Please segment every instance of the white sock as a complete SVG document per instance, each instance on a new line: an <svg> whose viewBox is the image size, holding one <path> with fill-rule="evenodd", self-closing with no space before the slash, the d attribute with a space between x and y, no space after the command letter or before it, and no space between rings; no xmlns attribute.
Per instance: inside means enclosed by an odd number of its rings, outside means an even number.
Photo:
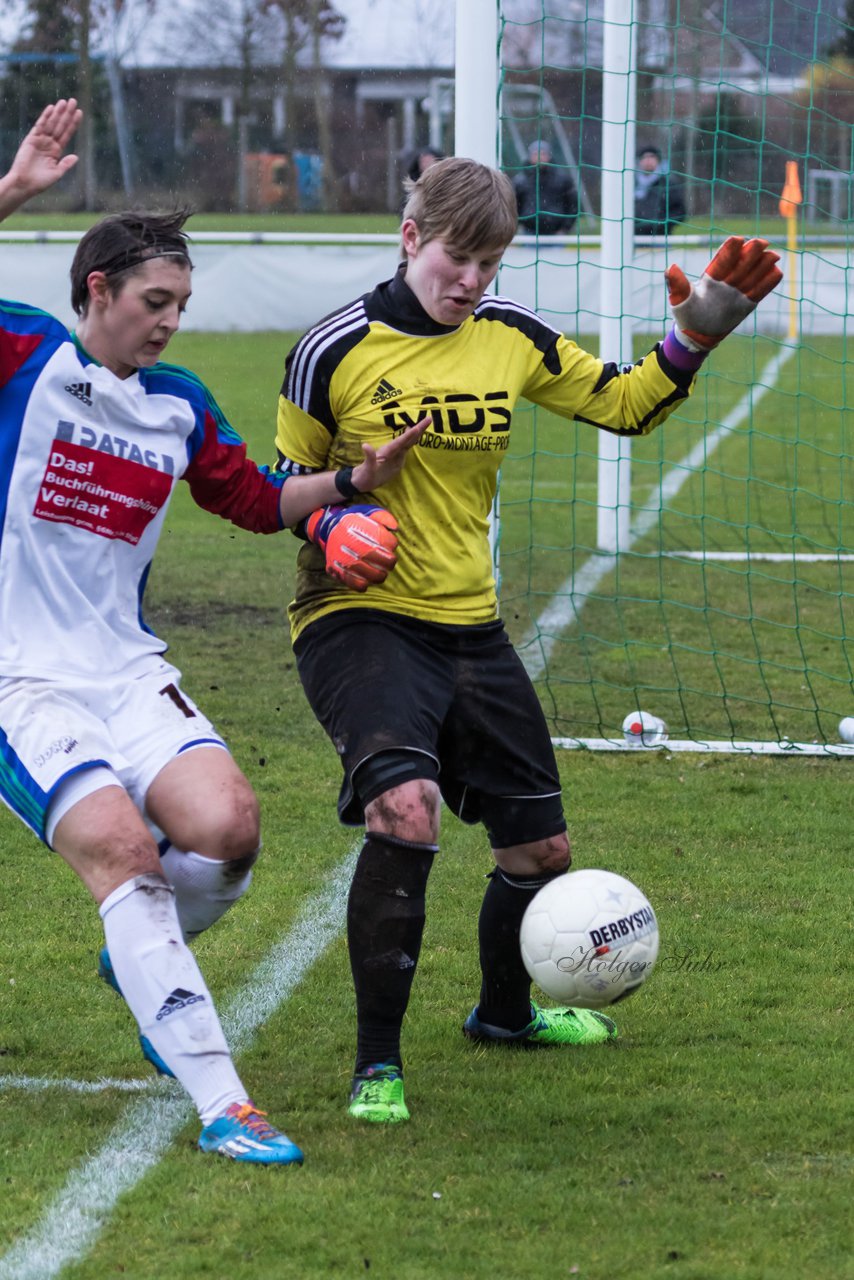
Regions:
<svg viewBox="0 0 854 1280"><path fill-rule="evenodd" d="M191 1096L205 1126L236 1102L246 1102L249 1097L237 1074L209 992L195 960L182 937L172 889L160 875L146 874L129 880L111 893L100 908L109 956L121 991L142 1032Z"/></svg>
<svg viewBox="0 0 854 1280"><path fill-rule="evenodd" d="M186 940L191 940L215 923L248 890L252 877L252 867L257 857L257 852L244 858L227 861L217 861L194 852L182 852L170 844L160 858L163 872L175 891L178 917Z"/></svg>

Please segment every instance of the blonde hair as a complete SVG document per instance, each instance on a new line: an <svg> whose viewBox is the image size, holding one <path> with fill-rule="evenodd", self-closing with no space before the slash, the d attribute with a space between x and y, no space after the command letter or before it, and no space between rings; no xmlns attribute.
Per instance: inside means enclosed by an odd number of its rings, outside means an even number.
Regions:
<svg viewBox="0 0 854 1280"><path fill-rule="evenodd" d="M416 223L422 244L440 238L466 253L507 247L517 228L517 204L512 184L503 172L469 159L454 157L438 161L427 168L416 182L408 178L403 185L408 195L401 220L411 219ZM406 256L401 242L401 257Z"/></svg>

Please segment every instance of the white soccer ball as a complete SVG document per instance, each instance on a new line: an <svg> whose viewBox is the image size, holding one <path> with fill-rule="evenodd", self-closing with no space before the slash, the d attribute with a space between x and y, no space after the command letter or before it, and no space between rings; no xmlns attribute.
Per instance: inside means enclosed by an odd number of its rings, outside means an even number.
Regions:
<svg viewBox="0 0 854 1280"><path fill-rule="evenodd" d="M841 742L854 745L854 717L844 717L839 724L839 734Z"/></svg>
<svg viewBox="0 0 854 1280"><path fill-rule="evenodd" d="M539 891L526 910L520 932L521 957L530 976L547 996L566 1005L584 1008L602 1008L635 992L645 982L655 963L659 947L659 932L655 914L647 898L635 884L620 875L602 869L582 869L557 877Z"/></svg>

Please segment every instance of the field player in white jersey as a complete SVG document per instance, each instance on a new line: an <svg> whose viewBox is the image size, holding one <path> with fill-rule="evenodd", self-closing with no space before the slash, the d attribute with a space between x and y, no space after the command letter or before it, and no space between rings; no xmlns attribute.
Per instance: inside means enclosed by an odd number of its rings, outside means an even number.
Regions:
<svg viewBox="0 0 854 1280"><path fill-rule="evenodd" d="M200 1148L254 1164L299 1164L303 1153L255 1107L236 1071L206 984L187 942L215 922L247 890L259 846L259 811L254 793L211 724L180 686L180 673L164 659L166 645L144 625L141 604L147 575L175 484L183 477L199 505L257 533L275 533L340 497L341 478L332 473L287 478L256 466L203 384L191 372L159 362L191 294L191 270L182 212L169 215L119 214L104 219L82 236L72 267L72 303L79 320L74 334L48 314L21 303L0 304L0 797L77 874L98 903L107 942L100 959L100 974L121 994L138 1022L143 1053L160 1072L176 1077L194 1100L202 1123ZM77 161L64 153L82 115L72 98L46 106L0 182L0 220L60 179ZM384 548L347 538L339 554L340 573L356 588L381 579L394 563L395 536L386 530ZM345 481L370 490L396 475L421 427L380 450L369 449Z"/></svg>

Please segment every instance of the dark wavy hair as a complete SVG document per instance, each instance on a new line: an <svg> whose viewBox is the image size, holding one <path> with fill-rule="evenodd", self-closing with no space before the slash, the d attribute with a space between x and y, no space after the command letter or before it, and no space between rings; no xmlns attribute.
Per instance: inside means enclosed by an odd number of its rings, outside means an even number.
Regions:
<svg viewBox="0 0 854 1280"><path fill-rule="evenodd" d="M132 211L109 215L90 228L80 240L70 268L72 306L77 316L85 313L89 301L88 278L91 272L100 271L110 278L110 289L117 295L127 279L147 261L156 257L170 257L180 259L191 269L187 234L181 229L194 210L184 207L168 213L156 213Z"/></svg>

